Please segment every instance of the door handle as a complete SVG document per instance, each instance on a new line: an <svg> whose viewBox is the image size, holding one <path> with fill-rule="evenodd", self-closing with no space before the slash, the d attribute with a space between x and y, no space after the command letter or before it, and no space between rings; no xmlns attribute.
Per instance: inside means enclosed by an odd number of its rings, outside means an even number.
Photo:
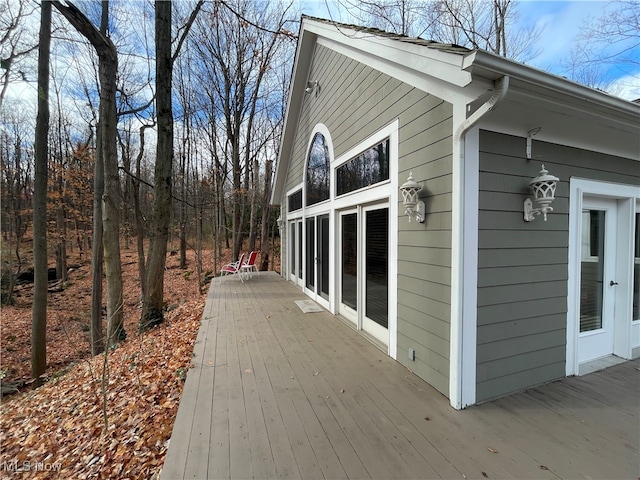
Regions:
<svg viewBox="0 0 640 480"><path fill-rule="evenodd" d="M611 286L615 286L618 285L618 282L616 282L612 280L611 280L609 285Z"/></svg>

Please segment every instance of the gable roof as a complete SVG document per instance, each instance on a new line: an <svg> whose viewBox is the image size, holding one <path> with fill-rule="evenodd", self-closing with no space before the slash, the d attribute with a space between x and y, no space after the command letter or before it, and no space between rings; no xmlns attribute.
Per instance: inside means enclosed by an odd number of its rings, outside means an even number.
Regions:
<svg viewBox="0 0 640 480"><path fill-rule="evenodd" d="M464 102L467 107L467 115L471 115L477 106L487 100L496 88L496 82L505 77L509 78L511 106L495 109L501 113L492 113L494 119L507 115L517 117L523 105L532 106L527 112L530 122L537 124L543 120L553 129L560 131L569 111L585 120L585 131L573 139L562 137L569 142L587 148L597 148L604 142L604 151L635 158L640 154L640 139L634 144L627 139L640 137L640 105L625 100L480 49L473 50L453 44L444 44L382 31L378 29L345 24L303 15L301 23L273 191L271 203L278 205L282 195L297 125L297 116L305 97L304 93L316 45L321 44L452 103ZM555 116L554 122L545 118L552 112ZM592 144L582 143L582 137L592 140Z"/></svg>

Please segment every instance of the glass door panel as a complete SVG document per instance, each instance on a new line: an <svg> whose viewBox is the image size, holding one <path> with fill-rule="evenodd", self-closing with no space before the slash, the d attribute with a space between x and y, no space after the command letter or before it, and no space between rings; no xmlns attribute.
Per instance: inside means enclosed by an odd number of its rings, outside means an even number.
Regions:
<svg viewBox="0 0 640 480"><path fill-rule="evenodd" d="M315 282L316 245L315 244L316 240L315 231L315 218L306 218L306 261L305 284L307 289L314 290Z"/></svg>
<svg viewBox="0 0 640 480"><path fill-rule="evenodd" d="M292 279L294 278L296 273L296 222L291 222L289 230L289 237L290 241L289 246L289 273Z"/></svg>
<svg viewBox="0 0 640 480"><path fill-rule="evenodd" d="M605 211L597 210L585 210L582 214L582 247L581 272L580 319L580 333L586 332L602 328L604 267L604 241Z"/></svg>
<svg viewBox="0 0 640 480"><path fill-rule="evenodd" d="M388 208L372 210L366 212L365 249L366 253L365 272L365 316L383 327L388 329L388 242L389 238L388 217Z"/></svg>
<svg viewBox="0 0 640 480"><path fill-rule="evenodd" d="M297 269L297 273L298 283L301 284L303 276L303 268L302 264L303 254L303 235L302 226L303 228L302 220L297 221L297 263L296 261Z"/></svg>
<svg viewBox="0 0 640 480"><path fill-rule="evenodd" d="M341 216L341 299L341 303L355 311L358 309L358 248L357 213L349 213Z"/></svg>
<svg viewBox="0 0 640 480"><path fill-rule="evenodd" d="M318 228L317 239L318 243L317 247L318 265L318 292L322 298L329 300L329 226L329 215L323 215L318 218Z"/></svg>

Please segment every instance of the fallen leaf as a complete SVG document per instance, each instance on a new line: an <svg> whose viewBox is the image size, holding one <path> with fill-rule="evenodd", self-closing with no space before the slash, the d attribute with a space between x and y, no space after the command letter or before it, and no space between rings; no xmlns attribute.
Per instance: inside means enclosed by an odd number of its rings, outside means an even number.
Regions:
<svg viewBox="0 0 640 480"><path fill-rule="evenodd" d="M320 372L318 371L314 373L313 376L318 376Z"/></svg>
<svg viewBox="0 0 640 480"><path fill-rule="evenodd" d="M248 368L244 370L245 375L246 374L253 373L253 370L250 368Z"/></svg>
<svg viewBox="0 0 640 480"><path fill-rule="evenodd" d="M492 453L498 453L498 451L490 447L488 447L488 451Z"/></svg>
<svg viewBox="0 0 640 480"><path fill-rule="evenodd" d="M424 418L426 421L430 421L431 420L429 416L427 416Z"/></svg>
<svg viewBox="0 0 640 480"><path fill-rule="evenodd" d="M483 477L488 478L489 478L489 477L487 473L483 471L484 472L481 472Z"/></svg>
<svg viewBox="0 0 640 480"><path fill-rule="evenodd" d="M543 465L540 465L540 469L543 470L548 471L549 469L549 468Z"/></svg>
<svg viewBox="0 0 640 480"><path fill-rule="evenodd" d="M341 389L340 392L341 393L345 393L345 389Z"/></svg>

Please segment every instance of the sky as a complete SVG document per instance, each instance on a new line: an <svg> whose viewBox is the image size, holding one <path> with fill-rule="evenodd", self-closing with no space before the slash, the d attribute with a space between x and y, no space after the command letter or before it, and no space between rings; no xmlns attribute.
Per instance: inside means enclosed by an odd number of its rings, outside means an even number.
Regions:
<svg viewBox="0 0 640 480"><path fill-rule="evenodd" d="M538 44L540 54L527 61L529 65L560 76L565 76L567 71L562 68L569 57L571 49L577 44L582 25L587 18L599 18L606 9L618 6L621 0L607 1L585 0L575 1L535 0L516 0L519 14L519 21L526 25L534 25L542 29ZM612 83L605 88L608 92L628 100L640 99L640 50L636 49L634 53L636 60L635 64L618 65L607 68L606 74ZM331 17L339 21L349 22L350 18L338 10L337 4L358 1L356 0L298 0L302 13L323 18ZM12 96L22 96L35 97L35 85L18 82L11 85ZM332 14L328 14L328 7L332 8ZM38 16L34 16L34 21L38 20Z"/></svg>
<svg viewBox="0 0 640 480"><path fill-rule="evenodd" d="M578 36L584 21L590 18L598 18L609 8L614 7L620 2L587 0L572 1L532 0L516 0L519 13L519 21L526 25L534 25L541 30L538 46L540 53L534 58L527 61L529 65L557 75L566 76L566 71L563 66L569 58L572 47L578 44ZM607 91L628 100L640 99L640 51L636 50L633 54L636 59L635 64L628 64L607 68L606 74L612 82ZM348 17L342 16L336 7L336 0L301 0L303 13L323 18L328 18L327 5L331 5L333 18L342 21L348 21Z"/></svg>

